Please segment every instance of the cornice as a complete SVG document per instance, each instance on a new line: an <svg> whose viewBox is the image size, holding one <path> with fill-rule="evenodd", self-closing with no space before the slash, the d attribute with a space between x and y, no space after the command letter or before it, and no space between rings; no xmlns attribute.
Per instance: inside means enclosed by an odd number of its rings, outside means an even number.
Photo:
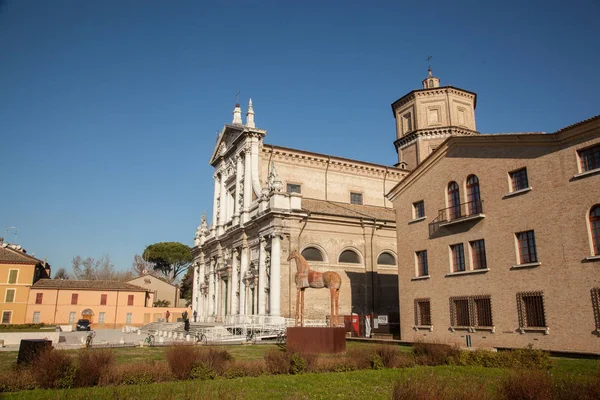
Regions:
<svg viewBox="0 0 600 400"><path fill-rule="evenodd" d="M476 107L477 94L469 91L451 86L441 86L443 87L420 89L414 90L392 103L391 106L394 117L396 117L396 112L398 108L404 105L413 100L418 96L420 97L424 96L441 95L449 93L461 96L467 97L473 100L474 107Z"/></svg>
<svg viewBox="0 0 600 400"><path fill-rule="evenodd" d="M306 152L300 150L290 149L274 146L265 146L261 149L265 155L272 156L271 160L293 164L301 164L319 167L325 169L329 163L329 171L346 172L364 176L383 176L387 174L388 178L395 178L400 179L408 173L408 171L391 166L387 166L355 160L315 153Z"/></svg>
<svg viewBox="0 0 600 400"><path fill-rule="evenodd" d="M416 141L420 136L428 139L437 138L443 138L451 136L472 136L479 135L479 132L464 128L452 126L448 127L440 127L416 130L398 139L394 143L396 149L401 149Z"/></svg>

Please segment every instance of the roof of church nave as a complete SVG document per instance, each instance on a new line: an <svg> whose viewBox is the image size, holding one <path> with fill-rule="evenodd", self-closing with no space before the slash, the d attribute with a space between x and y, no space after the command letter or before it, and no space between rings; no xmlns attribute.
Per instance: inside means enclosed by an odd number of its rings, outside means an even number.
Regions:
<svg viewBox="0 0 600 400"><path fill-rule="evenodd" d="M395 222L396 218L394 209L377 206L361 205L306 198L302 198L302 209L311 213L312 214L317 214L368 219L376 219L382 221L390 221Z"/></svg>

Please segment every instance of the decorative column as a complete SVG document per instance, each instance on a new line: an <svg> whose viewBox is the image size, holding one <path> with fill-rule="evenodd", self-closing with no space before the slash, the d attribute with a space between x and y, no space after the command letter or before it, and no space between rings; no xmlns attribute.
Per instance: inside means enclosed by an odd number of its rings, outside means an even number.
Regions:
<svg viewBox="0 0 600 400"><path fill-rule="evenodd" d="M213 207L213 211L211 227L211 233L214 234L218 223L219 213L218 211L220 207L219 201L220 191L220 185L218 172L213 175L214 181L214 190Z"/></svg>
<svg viewBox="0 0 600 400"><path fill-rule="evenodd" d="M235 248L232 255L232 269L230 281L230 293L231 291L229 306L230 304L230 308L229 315L238 315L238 306L237 308L239 298L237 294L239 289L238 282L239 258L239 249Z"/></svg>
<svg viewBox="0 0 600 400"><path fill-rule="evenodd" d="M225 186L225 182L226 178L225 176L225 172L223 171L220 176L220 184L219 182L220 190L220 200L219 217L218 219L219 221L217 226L218 234L219 235L223 234L224 230L224 226L226 222L226 208L227 198Z"/></svg>
<svg viewBox="0 0 600 400"><path fill-rule="evenodd" d="M221 280L218 273L219 263L217 263L216 266L214 273L214 277L215 281L214 290L215 295L214 296L215 301L214 310L215 320L220 314L221 316L220 309L221 304L220 297L220 284Z"/></svg>
<svg viewBox="0 0 600 400"><path fill-rule="evenodd" d="M243 180L242 176L243 172L243 168L241 156L239 153L235 158L236 164L236 179L234 201L234 208L233 221L233 225L239 225L240 207L241 189L241 185L240 181Z"/></svg>
<svg viewBox="0 0 600 400"><path fill-rule="evenodd" d="M266 265L265 261L266 251L265 247L266 239L262 236L259 241L259 267L258 290L258 314L262 316L266 314Z"/></svg>
<svg viewBox="0 0 600 400"><path fill-rule="evenodd" d="M252 185L251 168L251 145L247 144L245 148L244 157L244 176L243 199L243 215L242 222L245 223L249 221L249 211L252 197L251 196Z"/></svg>
<svg viewBox="0 0 600 400"><path fill-rule="evenodd" d="M204 256L205 255L201 254L201 258L199 264L199 272L197 282L198 289L203 282L204 284L205 272L205 263ZM200 317L204 317L205 304L206 300L203 294L199 289L196 294L198 297L198 314Z"/></svg>
<svg viewBox="0 0 600 400"><path fill-rule="evenodd" d="M262 189L260 184L258 172L259 158L259 138L257 134L251 135L251 161L252 175L251 173L252 181L252 185L256 196L260 197Z"/></svg>
<svg viewBox="0 0 600 400"><path fill-rule="evenodd" d="M193 277L192 300L192 309L199 313L199 306L198 308L199 302L199 262L195 262L192 266L193 270Z"/></svg>
<svg viewBox="0 0 600 400"><path fill-rule="evenodd" d="M242 245L240 265L241 264L240 272L239 293L239 298L240 302L239 307L239 315L246 315L246 286L244 280L246 273L248 269L248 247L246 243Z"/></svg>
<svg viewBox="0 0 600 400"><path fill-rule="evenodd" d="M270 285L270 316L280 316L280 297L281 295L280 291L281 276L280 268L281 250L281 235L278 233L274 233L271 240Z"/></svg>
<svg viewBox="0 0 600 400"><path fill-rule="evenodd" d="M209 317L214 315L215 306L215 302L216 296L215 298L214 277L214 273L216 266L214 260L211 260L210 269L208 273L209 274L208 293L208 315Z"/></svg>

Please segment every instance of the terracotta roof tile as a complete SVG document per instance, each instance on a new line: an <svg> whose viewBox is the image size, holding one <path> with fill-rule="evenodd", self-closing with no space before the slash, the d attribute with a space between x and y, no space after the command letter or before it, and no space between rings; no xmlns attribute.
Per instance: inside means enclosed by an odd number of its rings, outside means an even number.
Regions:
<svg viewBox="0 0 600 400"><path fill-rule="evenodd" d="M12 249L9 247L0 247L0 262L5 263L30 264L44 263L45 262L34 257L20 251Z"/></svg>
<svg viewBox="0 0 600 400"><path fill-rule="evenodd" d="M107 280L71 280L49 279L41 279L32 286L32 289L86 289L117 290L140 291L147 291L144 288L124 282Z"/></svg>
<svg viewBox="0 0 600 400"><path fill-rule="evenodd" d="M302 209L308 211L312 214L321 214L347 217L358 218L376 219L395 222L395 213L394 209L374 206L351 204L304 198L302 200Z"/></svg>

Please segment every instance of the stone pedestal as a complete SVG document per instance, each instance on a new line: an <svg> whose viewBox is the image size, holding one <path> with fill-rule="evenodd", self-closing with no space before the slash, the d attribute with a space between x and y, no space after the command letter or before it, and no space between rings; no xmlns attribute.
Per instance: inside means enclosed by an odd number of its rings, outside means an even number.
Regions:
<svg viewBox="0 0 600 400"><path fill-rule="evenodd" d="M287 330L287 348L295 351L311 353L342 353L346 351L346 337L345 328L337 327L289 327Z"/></svg>

